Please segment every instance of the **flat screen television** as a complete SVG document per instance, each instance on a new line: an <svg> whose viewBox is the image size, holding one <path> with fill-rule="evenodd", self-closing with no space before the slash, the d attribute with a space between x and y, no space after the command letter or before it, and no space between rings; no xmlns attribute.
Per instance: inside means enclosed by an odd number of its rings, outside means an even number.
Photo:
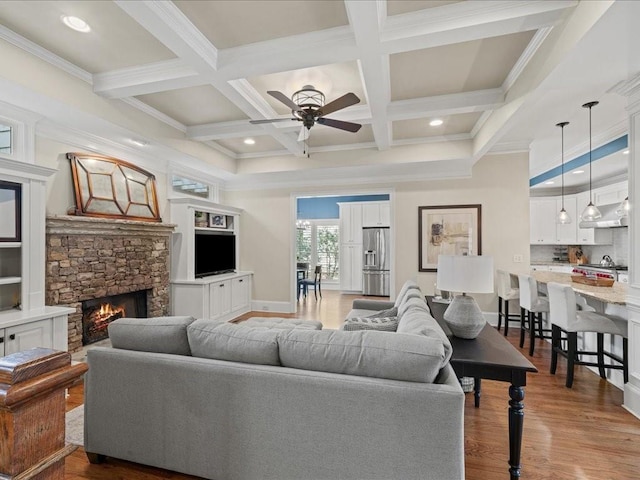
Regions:
<svg viewBox="0 0 640 480"><path fill-rule="evenodd" d="M225 273L234 272L236 268L236 237L232 234L219 234L195 233L195 277L199 278L207 276Z"/></svg>

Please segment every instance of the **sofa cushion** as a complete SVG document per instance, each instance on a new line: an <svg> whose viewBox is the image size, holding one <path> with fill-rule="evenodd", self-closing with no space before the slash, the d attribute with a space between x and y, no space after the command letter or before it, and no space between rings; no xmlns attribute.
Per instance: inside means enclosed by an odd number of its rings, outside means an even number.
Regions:
<svg viewBox="0 0 640 480"><path fill-rule="evenodd" d="M403 285L401 289L396 298L394 305L395 307L399 307L404 300L404 298L408 291L415 289L419 290L419 286L415 281L411 280L407 280Z"/></svg>
<svg viewBox="0 0 640 480"><path fill-rule="evenodd" d="M347 319L343 324L342 329L347 331L364 330L375 330L395 332L398 325L397 317L380 317L371 316L367 317L352 317Z"/></svg>
<svg viewBox="0 0 640 480"><path fill-rule="evenodd" d="M301 329L322 330L322 322L311 320L303 320L292 318L270 317L253 317L239 323L242 325L247 326L275 329Z"/></svg>
<svg viewBox="0 0 640 480"><path fill-rule="evenodd" d="M114 348L150 352L183 355L192 355L187 336L187 328L195 319L189 316L169 316L165 317L143 318L121 318L109 323L108 330L111 343Z"/></svg>
<svg viewBox="0 0 640 480"><path fill-rule="evenodd" d="M188 339L191 350L193 356L214 359L256 364L273 365L280 365L278 353L277 335L283 329L271 329L260 327L245 326L241 323L237 324L226 322L201 319L192 323L187 330Z"/></svg>
<svg viewBox="0 0 640 480"><path fill-rule="evenodd" d="M433 382L445 362L445 355L442 343L438 338L368 330L352 332L340 330L327 330L315 331L292 330L279 333L278 340L280 359L283 366L301 369L427 383Z"/></svg>
<svg viewBox="0 0 640 480"><path fill-rule="evenodd" d="M426 313L430 314L430 310L424 298L421 293L417 294L413 293L416 290L412 290L411 292L407 294L405 300L398 309L399 322L405 312L412 308L418 308L425 311Z"/></svg>
<svg viewBox="0 0 640 480"><path fill-rule="evenodd" d="M452 353L452 347L448 338L438 323L429 312L424 310L421 306L416 304L409 307L399 319L397 333L410 334L429 337L438 339L443 345L445 356L445 362L448 362Z"/></svg>

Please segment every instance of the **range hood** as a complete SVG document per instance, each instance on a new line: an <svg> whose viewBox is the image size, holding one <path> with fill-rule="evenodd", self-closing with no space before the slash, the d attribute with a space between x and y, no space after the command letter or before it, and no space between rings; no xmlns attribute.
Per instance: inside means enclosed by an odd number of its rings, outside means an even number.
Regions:
<svg viewBox="0 0 640 480"><path fill-rule="evenodd" d="M616 212L620 205L618 204L611 204L607 205L597 206L603 216L596 221L580 221L579 226L581 228L605 228L624 227L628 226L628 217L619 217Z"/></svg>

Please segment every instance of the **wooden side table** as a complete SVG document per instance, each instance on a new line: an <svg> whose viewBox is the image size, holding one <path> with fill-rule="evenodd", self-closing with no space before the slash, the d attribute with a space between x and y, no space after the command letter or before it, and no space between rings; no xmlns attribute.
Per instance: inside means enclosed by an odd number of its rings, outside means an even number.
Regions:
<svg viewBox="0 0 640 480"><path fill-rule="evenodd" d="M85 363L71 364L71 354L64 352L41 348L36 348L0 358L0 479L5 480L64 480L64 458L78 447L71 445L65 445L65 390L89 369Z"/></svg>

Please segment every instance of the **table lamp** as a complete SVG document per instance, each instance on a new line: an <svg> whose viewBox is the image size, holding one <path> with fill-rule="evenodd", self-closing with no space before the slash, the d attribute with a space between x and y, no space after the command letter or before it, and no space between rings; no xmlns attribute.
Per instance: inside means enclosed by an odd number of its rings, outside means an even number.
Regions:
<svg viewBox="0 0 640 480"><path fill-rule="evenodd" d="M436 284L438 289L463 293L455 296L444 314L444 320L455 336L466 339L475 339L483 328L486 322L481 311L474 298L466 293L494 293L493 268L493 257L487 256L438 255Z"/></svg>

